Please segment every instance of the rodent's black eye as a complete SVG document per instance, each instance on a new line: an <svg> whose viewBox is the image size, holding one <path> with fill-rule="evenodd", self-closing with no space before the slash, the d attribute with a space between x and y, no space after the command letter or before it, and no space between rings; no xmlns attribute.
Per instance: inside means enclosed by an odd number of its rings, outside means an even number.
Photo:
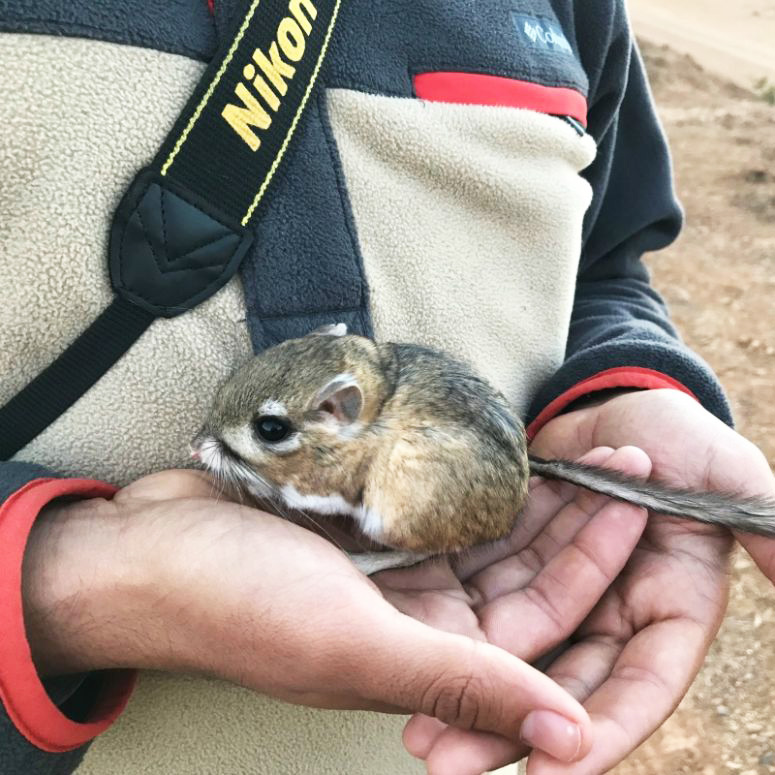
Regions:
<svg viewBox="0 0 775 775"><path fill-rule="evenodd" d="M290 424L286 418L268 415L264 415L256 419L253 423L253 427L256 434L265 441L270 442L279 442L288 436L291 430Z"/></svg>

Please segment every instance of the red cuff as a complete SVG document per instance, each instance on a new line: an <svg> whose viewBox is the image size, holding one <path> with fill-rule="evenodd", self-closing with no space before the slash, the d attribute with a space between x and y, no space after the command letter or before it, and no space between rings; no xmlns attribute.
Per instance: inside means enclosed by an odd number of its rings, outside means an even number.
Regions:
<svg viewBox="0 0 775 775"><path fill-rule="evenodd" d="M28 536L34 522L42 508L51 501L62 496L97 497L111 498L117 488L97 481L81 479L38 479L31 482L8 498L0 509L0 613L3 623L3 631L0 640L0 698L9 716L21 734L35 746L48 752L63 752L79 747L105 730L120 714L129 699L135 680L135 672L122 670L106 671L102 688L87 723L77 723L66 717L49 698L33 663L24 625L22 601L22 562Z"/></svg>
<svg viewBox="0 0 775 775"><path fill-rule="evenodd" d="M698 400L693 392L672 377L657 371L639 367L618 367L601 372L578 383L549 403L527 428L528 439L532 441L535 436L548 422L559 414L574 401L586 395L602 390L614 388L659 389L668 388L678 390Z"/></svg>

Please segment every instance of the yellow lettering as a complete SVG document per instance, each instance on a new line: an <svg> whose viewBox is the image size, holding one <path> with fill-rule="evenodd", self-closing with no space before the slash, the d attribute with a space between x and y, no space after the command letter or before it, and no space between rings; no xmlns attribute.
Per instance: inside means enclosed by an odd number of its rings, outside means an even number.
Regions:
<svg viewBox="0 0 775 775"><path fill-rule="evenodd" d="M271 88L260 74L258 74L253 81L253 85L269 106L276 112L280 106L280 101Z"/></svg>
<svg viewBox="0 0 775 775"><path fill-rule="evenodd" d="M289 10L295 18L298 23L308 36L311 32L312 28L310 21L315 19L317 15L317 10L310 0L290 0L289 5ZM302 11L302 6L306 9L309 16L309 20Z"/></svg>
<svg viewBox="0 0 775 775"><path fill-rule="evenodd" d="M251 92L243 82L239 82L235 88L235 94L241 104L227 104L222 112L222 116L254 153L260 146L261 142L255 130L266 130L271 124L271 116L257 98L261 97L268 108L277 113L282 105L281 98L288 93L288 82L295 76L296 68L289 62L299 62L305 54L306 38L312 31L312 21L317 18L318 12L312 0L288 0L289 15L280 21L275 34L275 38L268 47L268 56L260 48L256 48L251 56L255 64L247 63L243 69L243 76L248 84L252 82L255 93ZM255 65L261 72L257 72Z"/></svg>
<svg viewBox="0 0 775 775"><path fill-rule="evenodd" d="M260 140L250 127L256 127L260 129L265 129L269 127L272 119L241 81L235 89L235 94L242 102L244 107L231 104L227 104L222 112L222 116L249 147L255 152L260 146Z"/></svg>
<svg viewBox="0 0 775 775"><path fill-rule="evenodd" d="M294 20L289 17L285 17L281 22L277 31L277 37L280 47L287 58L292 61L298 61L302 58L305 48L305 37L300 27Z"/></svg>
<svg viewBox="0 0 775 775"><path fill-rule="evenodd" d="M277 90L281 96L287 94L287 85L283 78L292 79L295 73L295 68L289 65L280 58L278 50L277 43L273 42L270 46L269 50L270 54L270 59L267 58L261 50L257 48L253 54L253 58L258 65Z"/></svg>

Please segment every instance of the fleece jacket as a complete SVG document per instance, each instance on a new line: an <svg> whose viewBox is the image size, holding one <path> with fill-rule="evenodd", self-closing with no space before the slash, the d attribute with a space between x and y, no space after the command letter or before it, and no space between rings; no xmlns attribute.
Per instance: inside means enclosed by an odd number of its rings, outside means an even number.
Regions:
<svg viewBox="0 0 775 775"><path fill-rule="evenodd" d="M218 385L253 353L327 323L345 322L352 332L439 347L467 361L503 392L534 430L585 394L612 387L675 388L691 394L719 418L731 422L722 389L706 364L681 343L642 262L643 253L669 245L680 229L681 211L674 195L669 156L621 0L449 0L346 0L313 98L253 226L254 242L238 276L212 298L179 318L157 321L103 379L11 461L0 464L0 773L44 774L233 773L372 775L423 770L401 750L401 718L364 713L334 713L291 707L215 681L144 673L125 709L135 677L126 671L40 681L24 633L20 574L27 533L44 505L59 496L104 497L143 474L187 464L187 448ZM0 405L46 367L107 305L112 297L105 256L111 215L133 175L153 157L243 4L237 0L99 0L0 0L0 308Z"/></svg>

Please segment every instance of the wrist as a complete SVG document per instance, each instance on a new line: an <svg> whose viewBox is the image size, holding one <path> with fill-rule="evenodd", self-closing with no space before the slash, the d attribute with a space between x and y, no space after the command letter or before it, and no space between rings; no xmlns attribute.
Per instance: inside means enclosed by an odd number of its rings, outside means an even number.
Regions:
<svg viewBox="0 0 775 775"><path fill-rule="evenodd" d="M131 633L130 608L138 606L148 585L144 573L144 562L131 562L125 538L127 517L109 500L96 498L76 502L54 501L41 511L30 533L25 550L22 573L22 593L26 634L35 665L42 676L130 666L132 639L137 639L138 632Z"/></svg>
<svg viewBox="0 0 775 775"><path fill-rule="evenodd" d="M615 387L613 388L606 388L583 395L573 401L562 410L559 414L567 414L573 411L587 408L596 407L622 395L635 392L639 393L644 392L642 388Z"/></svg>

